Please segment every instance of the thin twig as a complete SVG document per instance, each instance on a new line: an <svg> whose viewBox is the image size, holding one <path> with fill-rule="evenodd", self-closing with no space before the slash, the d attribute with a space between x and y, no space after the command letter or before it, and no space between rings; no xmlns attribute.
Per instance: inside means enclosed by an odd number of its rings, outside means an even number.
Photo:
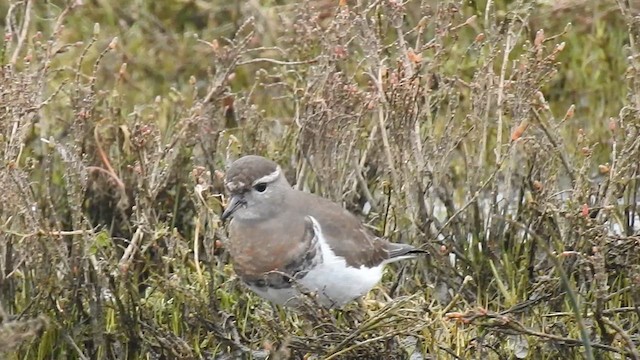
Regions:
<svg viewBox="0 0 640 360"><path fill-rule="evenodd" d="M547 126L536 109L532 108L533 113L538 121L538 123L547 137L549 141L556 151L559 153L562 164L571 180L572 183L575 183L576 177L575 172L569 161L568 156L564 150L559 145L560 141L556 139L554 135L550 132Z"/></svg>
<svg viewBox="0 0 640 360"><path fill-rule="evenodd" d="M582 343L585 348L585 355L588 360L594 360L594 356L592 348L592 344L582 316L582 311L579 306L577 299L576 290L572 287L568 276L559 260L549 248L545 240L541 238L535 232L519 222L511 219L500 217L504 221L506 221L519 228L530 236L535 239L536 243L547 253L548 257L554 265L554 268L558 274L563 285L566 290L569 297L569 302L574 312L576 322L580 331L581 338Z"/></svg>
<svg viewBox="0 0 640 360"><path fill-rule="evenodd" d="M118 267L122 273L126 273L128 270L132 260L133 260L133 256L138 248L139 248L138 243L142 240L143 235L141 227L138 227L125 251L119 262Z"/></svg>
<svg viewBox="0 0 640 360"><path fill-rule="evenodd" d="M21 32L18 38L18 42L15 48L10 61L10 65L13 67L16 63L19 55L23 46L28 33L28 30L30 25L32 5L33 5L33 1L29 0L26 0L26 3L24 19L22 25Z"/></svg>
<svg viewBox="0 0 640 360"><path fill-rule="evenodd" d="M640 354L637 347L632 340L629 334L617 324L606 317L601 317L602 321L608 326L612 328L623 338L626 343L632 358L635 360L640 360Z"/></svg>
<svg viewBox="0 0 640 360"><path fill-rule="evenodd" d="M236 65L239 66L257 63L261 62L265 62L274 64L279 65L299 65L312 64L317 62L318 58L308 60L296 61L285 61L269 58L255 58L250 60L240 61Z"/></svg>

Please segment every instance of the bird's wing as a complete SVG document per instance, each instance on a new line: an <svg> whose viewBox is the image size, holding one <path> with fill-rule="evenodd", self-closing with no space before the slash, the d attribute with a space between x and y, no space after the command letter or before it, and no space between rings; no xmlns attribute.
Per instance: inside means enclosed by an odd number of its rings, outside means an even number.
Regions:
<svg viewBox="0 0 640 360"><path fill-rule="evenodd" d="M372 267L395 260L393 258L407 255L414 249L411 245L393 244L383 239L375 236L369 232L358 218L337 204L312 194L301 192L296 192L297 200L291 203L299 204L298 212L307 213L315 218L321 225L323 235L329 246L337 256L344 258L348 265L356 267L364 266Z"/></svg>

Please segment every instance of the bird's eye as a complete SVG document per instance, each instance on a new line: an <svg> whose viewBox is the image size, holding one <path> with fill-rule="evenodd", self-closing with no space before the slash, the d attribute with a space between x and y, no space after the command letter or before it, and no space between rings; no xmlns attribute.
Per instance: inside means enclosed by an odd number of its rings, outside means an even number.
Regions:
<svg viewBox="0 0 640 360"><path fill-rule="evenodd" d="M265 183L259 183L253 186L253 188L257 191L261 193L265 191L267 187L267 184Z"/></svg>

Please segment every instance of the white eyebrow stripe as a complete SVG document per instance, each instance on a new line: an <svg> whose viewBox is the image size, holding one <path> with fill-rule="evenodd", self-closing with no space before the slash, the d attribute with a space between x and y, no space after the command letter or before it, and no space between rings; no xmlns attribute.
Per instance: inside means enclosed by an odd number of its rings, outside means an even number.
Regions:
<svg viewBox="0 0 640 360"><path fill-rule="evenodd" d="M279 165L274 172L265 176L262 177L253 182L252 186L255 186L256 184L263 183L269 183L273 181L279 177L281 172L281 169Z"/></svg>

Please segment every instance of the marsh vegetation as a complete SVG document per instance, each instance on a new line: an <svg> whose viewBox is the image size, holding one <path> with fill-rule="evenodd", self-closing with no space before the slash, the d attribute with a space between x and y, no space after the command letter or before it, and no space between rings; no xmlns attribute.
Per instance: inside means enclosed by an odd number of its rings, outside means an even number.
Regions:
<svg viewBox="0 0 640 360"><path fill-rule="evenodd" d="M0 355L7 359L312 359L382 358L387 359L640 359L640 44L640 5L624 0L492 1L309 0L305 1L56 1L12 0L0 4L0 19L4 32L0 53ZM430 255L403 267L389 267L381 284L358 303L331 312L311 305L302 313L274 307L250 293L235 277L224 248L226 232L219 218L226 199L222 182L226 166L239 156L253 152L279 162L293 185L342 203L379 235L426 249Z"/></svg>

